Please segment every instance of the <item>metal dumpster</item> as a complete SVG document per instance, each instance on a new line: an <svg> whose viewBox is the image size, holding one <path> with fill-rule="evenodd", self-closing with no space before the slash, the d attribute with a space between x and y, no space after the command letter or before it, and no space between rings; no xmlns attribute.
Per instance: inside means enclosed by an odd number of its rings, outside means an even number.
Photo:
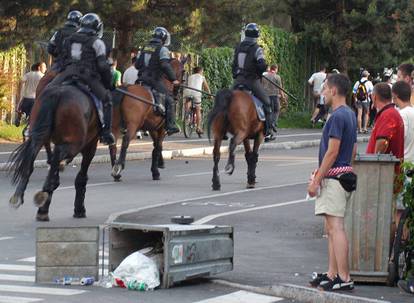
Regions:
<svg viewBox="0 0 414 303"><path fill-rule="evenodd" d="M169 288L176 282L182 281L194 278L208 276L233 270L234 243L233 234L233 228L229 226L197 225L180 225L176 224L156 225L151 225L117 222L112 222L109 227L109 271L115 270L125 257L134 252L147 247L155 247L160 248L163 262L160 269L161 285L162 288Z"/></svg>
<svg viewBox="0 0 414 303"><path fill-rule="evenodd" d="M364 282L388 282L388 264L390 252L391 227L393 215L393 202L394 168L395 164L400 160L390 154L364 154L357 156L353 166L358 178L356 190L347 206L345 218L345 226L349 241L349 263L352 277L355 281Z"/></svg>

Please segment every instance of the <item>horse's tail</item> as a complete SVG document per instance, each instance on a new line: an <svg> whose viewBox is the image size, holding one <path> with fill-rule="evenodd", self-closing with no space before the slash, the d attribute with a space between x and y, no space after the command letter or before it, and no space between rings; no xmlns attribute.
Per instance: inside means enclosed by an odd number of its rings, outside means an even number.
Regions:
<svg viewBox="0 0 414 303"><path fill-rule="evenodd" d="M51 134L54 121L54 116L58 103L60 95L60 90L56 89L51 90L45 90L40 98L41 104L38 115L32 126L29 138L14 150L10 156L8 168L9 173L13 172L12 179L12 183L16 184L31 172L35 160L42 146L50 135Z"/></svg>
<svg viewBox="0 0 414 303"><path fill-rule="evenodd" d="M232 99L233 94L232 90L226 88L219 91L216 96L214 106L208 117L208 137L210 141L211 129L212 124L216 118L219 114L223 114L225 119L226 119L228 107Z"/></svg>

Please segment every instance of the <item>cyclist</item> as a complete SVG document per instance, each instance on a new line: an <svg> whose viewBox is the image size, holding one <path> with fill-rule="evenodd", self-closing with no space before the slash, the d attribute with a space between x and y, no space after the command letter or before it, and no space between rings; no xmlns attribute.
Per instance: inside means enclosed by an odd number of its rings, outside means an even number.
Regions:
<svg viewBox="0 0 414 303"><path fill-rule="evenodd" d="M196 132L200 135L204 133L201 127L200 127L202 119L201 107L202 93L200 92L189 89L184 89L183 94L184 99L186 102L185 104L186 112L190 110L192 104L191 99L192 99L196 112ZM203 69L200 67L194 67L192 75L188 77L187 86L199 90L203 90L210 93L210 89L206 80L203 74Z"/></svg>

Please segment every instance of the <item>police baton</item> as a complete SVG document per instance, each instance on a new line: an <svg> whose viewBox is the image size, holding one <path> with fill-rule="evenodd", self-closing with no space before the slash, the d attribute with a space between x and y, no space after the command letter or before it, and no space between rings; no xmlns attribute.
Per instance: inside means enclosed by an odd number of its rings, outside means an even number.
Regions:
<svg viewBox="0 0 414 303"><path fill-rule="evenodd" d="M205 91L196 89L182 84L178 85L183 88L189 89L194 91L199 92L206 95L213 97L216 97L216 95L209 93Z"/></svg>
<svg viewBox="0 0 414 303"><path fill-rule="evenodd" d="M298 102L298 99L294 96L284 89L279 85L278 84L267 77L263 75L261 76L268 81L276 87L284 92L290 97L294 99L294 100Z"/></svg>
<svg viewBox="0 0 414 303"><path fill-rule="evenodd" d="M119 88L115 88L115 90L121 93L139 101L146 104L160 108L163 110L165 110L164 106L162 106L159 104L154 103L144 98L140 97L125 90Z"/></svg>

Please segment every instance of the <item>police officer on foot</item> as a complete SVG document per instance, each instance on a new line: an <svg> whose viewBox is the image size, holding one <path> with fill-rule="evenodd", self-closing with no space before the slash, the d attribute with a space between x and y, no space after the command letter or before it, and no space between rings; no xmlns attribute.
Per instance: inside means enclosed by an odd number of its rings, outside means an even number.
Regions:
<svg viewBox="0 0 414 303"><path fill-rule="evenodd" d="M50 85L57 85L69 78L77 77L88 85L97 98L101 100L103 104L104 123L101 134L101 142L109 145L114 144L114 137L111 132L112 122L112 105L111 94L109 89L113 89L112 84L112 76L106 55L106 48L105 44L101 39L103 32L103 25L98 15L93 13L88 13L81 18L79 30L66 39L64 45L65 52L64 63L64 71L53 80Z"/></svg>
<svg viewBox="0 0 414 303"><path fill-rule="evenodd" d="M175 85L179 85L179 81L177 79L174 71L170 63L170 53L167 47L170 43L170 34L164 27L156 27L153 33L152 38L149 43L142 50L139 57L136 61L135 66L139 71L138 79L160 93L165 95L166 107L166 130L168 135L171 135L180 131L175 122L175 102L164 84L162 76L166 75L167 79Z"/></svg>
<svg viewBox="0 0 414 303"><path fill-rule="evenodd" d="M236 47L234 57L232 69L233 70L234 88L241 84L252 90L253 94L263 103L266 117L265 130L265 141L270 141L274 140L273 131L276 132L276 128L273 122L273 117L270 100L265 91L260 81L262 75L267 69L267 65L264 56L264 50L256 43L260 35L260 31L258 25L254 23L248 23L244 30L244 38L240 44Z"/></svg>
<svg viewBox="0 0 414 303"><path fill-rule="evenodd" d="M63 44L64 40L74 33L79 29L80 24L80 20L83 15L80 11L75 10L69 12L65 23L63 27L56 31L48 43L47 50L50 55L53 56L54 61L51 69L58 72L63 68Z"/></svg>

